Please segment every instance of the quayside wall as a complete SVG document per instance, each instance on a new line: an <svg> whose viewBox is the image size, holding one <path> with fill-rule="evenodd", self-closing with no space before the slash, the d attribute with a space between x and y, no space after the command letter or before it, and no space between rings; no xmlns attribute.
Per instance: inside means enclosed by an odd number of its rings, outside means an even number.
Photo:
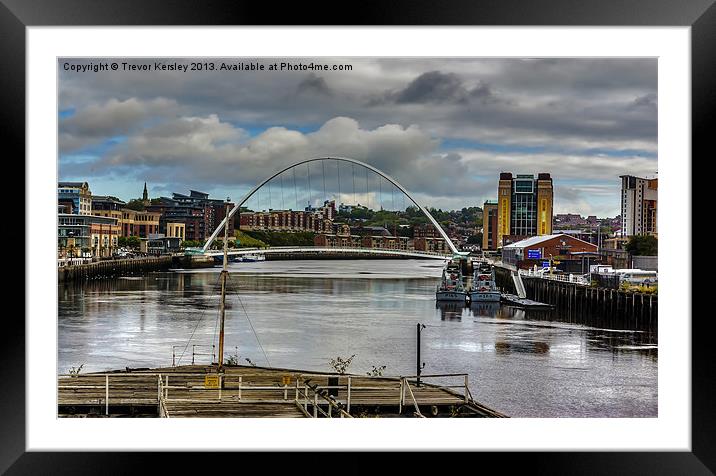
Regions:
<svg viewBox="0 0 716 476"><path fill-rule="evenodd" d="M213 267L215 263L213 258L202 256L162 256L154 257L112 260L107 260L84 264L62 267L58 268L58 283L94 279L99 279L117 276L140 275L147 272L167 270L171 268L190 268Z"/></svg>
<svg viewBox="0 0 716 476"><path fill-rule="evenodd" d="M621 329L633 329L655 331L658 326L658 295L582 285L536 277L521 276L528 298L536 301L553 305L564 320L587 325ZM510 270L495 266L496 284L505 292L516 293Z"/></svg>

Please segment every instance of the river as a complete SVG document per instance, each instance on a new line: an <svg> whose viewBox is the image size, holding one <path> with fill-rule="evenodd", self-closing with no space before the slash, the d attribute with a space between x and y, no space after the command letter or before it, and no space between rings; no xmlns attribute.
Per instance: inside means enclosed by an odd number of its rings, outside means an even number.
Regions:
<svg viewBox="0 0 716 476"><path fill-rule="evenodd" d="M426 325L421 335L421 359L425 364L423 374L468 373L471 393L477 401L513 417L657 417L657 334L643 331L607 329L567 322L555 311L530 312L495 303L476 306L436 305L434 292L441 276L442 262L431 260L309 260L231 263L228 283L225 354L237 356L240 363L331 372L330 359L355 355L347 372L362 374L385 365L384 375L414 375L416 371L416 323ZM220 267L209 269L156 272L140 277L128 277L59 286L58 312L58 373L83 364L82 372L125 368L171 366L173 353L177 364L191 364L193 350L196 363L209 363L212 343L217 343L220 293Z"/></svg>

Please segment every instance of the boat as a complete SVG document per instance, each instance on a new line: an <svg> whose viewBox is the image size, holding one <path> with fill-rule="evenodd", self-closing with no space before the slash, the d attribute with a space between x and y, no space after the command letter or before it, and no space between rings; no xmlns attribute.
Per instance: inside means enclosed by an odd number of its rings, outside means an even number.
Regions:
<svg viewBox="0 0 716 476"><path fill-rule="evenodd" d="M265 258L266 259L264 255L256 254L248 254L241 256L238 260L238 261L243 262L252 262L265 261Z"/></svg>
<svg viewBox="0 0 716 476"><path fill-rule="evenodd" d="M501 294L495 283L495 275L493 267L486 263L482 263L474 270L472 285L470 293L470 297L471 303L480 302L500 302Z"/></svg>
<svg viewBox="0 0 716 476"><path fill-rule="evenodd" d="M436 301L452 301L466 303L467 293L463 284L462 274L460 268L448 265L447 267L443 269L441 282L436 291Z"/></svg>

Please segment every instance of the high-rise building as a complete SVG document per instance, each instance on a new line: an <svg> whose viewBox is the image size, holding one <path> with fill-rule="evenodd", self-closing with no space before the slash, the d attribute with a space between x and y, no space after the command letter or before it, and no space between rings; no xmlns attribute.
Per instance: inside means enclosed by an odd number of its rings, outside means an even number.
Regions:
<svg viewBox="0 0 716 476"><path fill-rule="evenodd" d="M627 175L619 176L622 180L621 205L622 227L622 236L647 235L658 235L657 218L658 179L650 179Z"/></svg>
<svg viewBox="0 0 716 476"><path fill-rule="evenodd" d="M552 233L553 204L553 186L551 177L549 173L539 173L536 179L533 175L519 174L513 177L512 173L501 173L498 188L497 215L497 242L496 247L501 247L505 237L514 240L537 235L548 235Z"/></svg>
<svg viewBox="0 0 716 476"><path fill-rule="evenodd" d="M493 200L488 200L484 202L483 209L483 233L482 250L496 250L497 246L498 209L498 202Z"/></svg>

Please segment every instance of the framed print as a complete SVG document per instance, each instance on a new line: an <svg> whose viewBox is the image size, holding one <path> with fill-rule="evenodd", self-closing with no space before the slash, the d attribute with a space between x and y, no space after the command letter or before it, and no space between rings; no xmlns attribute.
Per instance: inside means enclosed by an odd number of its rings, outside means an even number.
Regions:
<svg viewBox="0 0 716 476"><path fill-rule="evenodd" d="M527 451L531 466L557 473L610 473L621 467L638 474L711 474L716 466L713 455L713 363L705 351L709 332L703 320L692 319L691 274L691 157L706 153L713 107L716 8L711 1L635 3L546 1L523 6L454 2L443 8L421 3L366 4L347 18L324 18L295 7L280 11L232 2L143 4L141 17L126 2L2 2L6 135L26 159L26 322L8 322L1 468L9 473L101 471L108 464L122 472L142 466L145 451L480 451L499 464L506 451ZM133 451L118 458L97 451ZM197 460L181 457L183 468Z"/></svg>

